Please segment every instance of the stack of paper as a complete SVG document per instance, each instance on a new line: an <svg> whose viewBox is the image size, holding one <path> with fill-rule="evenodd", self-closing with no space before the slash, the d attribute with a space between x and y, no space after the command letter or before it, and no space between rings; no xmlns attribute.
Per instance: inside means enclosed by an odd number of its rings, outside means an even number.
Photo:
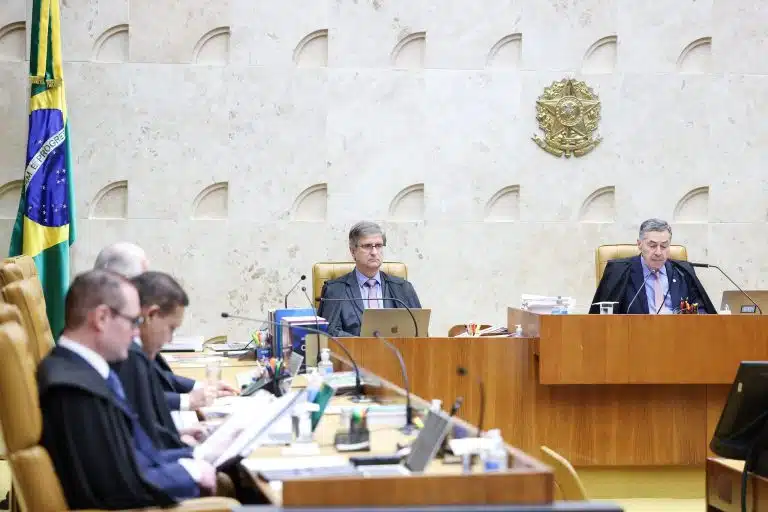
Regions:
<svg viewBox="0 0 768 512"><path fill-rule="evenodd" d="M544 314L571 313L575 305L575 301L572 297L556 296L548 296L528 294L523 294L521 301L521 309L538 314Z"/></svg>

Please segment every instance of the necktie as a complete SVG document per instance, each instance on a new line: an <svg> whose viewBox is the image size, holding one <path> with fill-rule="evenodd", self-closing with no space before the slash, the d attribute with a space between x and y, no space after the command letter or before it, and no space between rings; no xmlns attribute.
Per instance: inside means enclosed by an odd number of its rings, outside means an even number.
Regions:
<svg viewBox="0 0 768 512"><path fill-rule="evenodd" d="M654 292L654 308L653 313L660 312L664 299L664 294L662 293L662 289L660 277L661 273L657 270L654 274L654 280L653 284Z"/></svg>
<svg viewBox="0 0 768 512"><path fill-rule="evenodd" d="M114 371L110 370L107 379L107 384L111 391L122 401L126 401L126 396L121 382L119 378Z"/></svg>
<svg viewBox="0 0 768 512"><path fill-rule="evenodd" d="M367 296L366 307L371 309L378 308L379 306L375 291L376 279L370 279L364 283L367 290Z"/></svg>
<svg viewBox="0 0 768 512"><path fill-rule="evenodd" d="M109 388L120 400L123 404L125 408L130 414L133 428L134 444L135 449L143 454L150 460L156 462L160 461L160 456L152 441L138 420L138 418L126 400L126 396L121 381L114 371L110 370L106 381Z"/></svg>

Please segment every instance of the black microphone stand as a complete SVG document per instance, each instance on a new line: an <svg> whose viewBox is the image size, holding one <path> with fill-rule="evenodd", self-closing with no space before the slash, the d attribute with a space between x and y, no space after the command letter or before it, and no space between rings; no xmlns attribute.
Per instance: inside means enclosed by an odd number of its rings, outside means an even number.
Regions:
<svg viewBox="0 0 768 512"><path fill-rule="evenodd" d="M399 362L404 382L406 397L406 424L399 430L406 435L411 435L416 428L415 424L413 422L413 412L411 406L411 397L410 386L405 363L399 349L390 341L382 337L378 331L374 331L374 336L380 340L394 352Z"/></svg>
<svg viewBox="0 0 768 512"><path fill-rule="evenodd" d="M302 274L299 279L284 297L284 308L287 309L288 307L288 298L293 291L294 291L301 282L302 281L306 279L306 275Z"/></svg>

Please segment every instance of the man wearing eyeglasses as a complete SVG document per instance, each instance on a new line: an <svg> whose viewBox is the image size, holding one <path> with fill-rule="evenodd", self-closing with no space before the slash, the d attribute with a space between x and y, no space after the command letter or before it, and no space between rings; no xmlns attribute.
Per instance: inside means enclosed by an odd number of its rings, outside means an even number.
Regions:
<svg viewBox="0 0 768 512"><path fill-rule="evenodd" d="M164 506L216 491L216 471L203 454L190 448L161 449L151 441L126 397L124 388L109 363L125 360L143 319L137 289L122 276L108 271L94 270L76 276L68 292L65 303L66 326L56 346L40 363L37 374L42 425L41 443L49 454L61 483L68 505L73 509L129 509L160 505Z"/></svg>
<svg viewBox="0 0 768 512"><path fill-rule="evenodd" d="M175 374L157 349L153 361L156 372L165 391L165 398L171 410L178 411L196 410L205 404L204 388L203 383ZM97 269L109 270L129 279L132 279L148 270L149 261L144 250L135 244L128 242L118 242L101 249L93 267ZM219 396L225 396L236 394L236 390L221 380L219 384Z"/></svg>
<svg viewBox="0 0 768 512"><path fill-rule="evenodd" d="M369 308L395 308L402 307L402 302L410 308L422 308L418 297L411 283L403 279L380 272L386 243L386 234L377 223L363 221L354 225L349 232L349 250L355 262L355 270L339 278L327 281L323 287L321 299L330 299L322 301L317 314L328 321L328 333L333 336L360 336L362 311Z"/></svg>

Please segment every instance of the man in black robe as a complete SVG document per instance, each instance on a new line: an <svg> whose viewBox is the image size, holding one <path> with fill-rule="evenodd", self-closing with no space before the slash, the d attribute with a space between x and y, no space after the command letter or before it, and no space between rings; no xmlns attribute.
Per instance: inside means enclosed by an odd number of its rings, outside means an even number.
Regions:
<svg viewBox="0 0 768 512"><path fill-rule="evenodd" d="M203 383L175 374L166 361L158 351L152 362L152 369L158 376L163 387L165 398L169 407L173 411L180 410L184 411L197 409L203 405L205 400ZM131 279L148 270L149 266L149 261L144 250L135 244L127 242L118 242L105 247L100 252L94 264L94 268L112 271L125 277ZM236 394L236 390L221 380L219 384L219 391L218 396L225 396Z"/></svg>
<svg viewBox="0 0 768 512"><path fill-rule="evenodd" d="M637 243L641 255L628 258L612 260L608 262L593 299L590 314L600 313L598 302L614 302L614 312L621 314L660 314L680 312L681 300L691 304L698 304L698 313L716 314L717 311L695 273L694 269L688 262L669 259L669 249L671 242L672 231L668 223L659 219L649 219L641 224Z"/></svg>
<svg viewBox="0 0 768 512"><path fill-rule="evenodd" d="M126 393L129 402L138 415L143 427L156 446L164 448L179 448L189 446L183 440L172 418L170 409L166 399L160 375L152 361L161 348L170 341L173 333L182 323L185 309L189 302L188 297L177 281L167 274L159 272L145 272L130 280L138 291L141 308L141 313L144 320L140 328L140 337L135 338L126 360L112 364L112 368L118 373ZM196 434L196 429L185 429L182 433L187 441L195 442L187 436Z"/></svg>
<svg viewBox="0 0 768 512"><path fill-rule="evenodd" d="M136 287L122 277L109 271L93 270L77 276L68 291L65 304L65 329L57 345L38 367L37 376L43 425L41 443L50 456L63 488L69 507L73 509L120 509L167 505L216 491L216 471L205 459L205 455L188 448L165 450L155 447L128 403L119 379L107 363L125 359L142 319Z"/></svg>

